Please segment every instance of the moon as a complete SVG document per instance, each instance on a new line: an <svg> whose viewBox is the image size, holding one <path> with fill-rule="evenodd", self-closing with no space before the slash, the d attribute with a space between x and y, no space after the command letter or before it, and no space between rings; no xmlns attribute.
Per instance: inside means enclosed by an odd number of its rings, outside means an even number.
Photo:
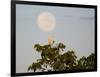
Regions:
<svg viewBox="0 0 100 77"><path fill-rule="evenodd" d="M52 13L46 12L44 12L40 14L37 18L37 22L38 26L40 29L41 30L45 32L49 32L53 30L55 28L56 22L55 18Z"/></svg>

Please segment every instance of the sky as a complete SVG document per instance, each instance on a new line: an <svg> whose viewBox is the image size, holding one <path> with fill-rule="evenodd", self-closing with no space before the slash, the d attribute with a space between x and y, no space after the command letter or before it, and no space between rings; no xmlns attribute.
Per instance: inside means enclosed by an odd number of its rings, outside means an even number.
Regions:
<svg viewBox="0 0 100 77"><path fill-rule="evenodd" d="M40 54L37 52L36 52L34 48L33 49L34 44L39 43L43 45L48 43L48 36L51 35L52 35L56 43L62 42L63 43L66 45L66 53L68 49L69 50L74 50L76 55L77 55L79 59L80 57L84 56L87 56L93 52L94 52L95 48L94 50L94 35L94 9L87 8L83 8L67 7L58 7L54 6L48 7L50 6L31 5L17 4L16 7L16 71L17 73L21 73L28 72L27 69L29 65L36 61L36 60L41 58ZM45 32L39 29L37 22L37 19L40 14L44 12L48 12L52 14L55 17L56 23L55 29L50 32Z"/></svg>

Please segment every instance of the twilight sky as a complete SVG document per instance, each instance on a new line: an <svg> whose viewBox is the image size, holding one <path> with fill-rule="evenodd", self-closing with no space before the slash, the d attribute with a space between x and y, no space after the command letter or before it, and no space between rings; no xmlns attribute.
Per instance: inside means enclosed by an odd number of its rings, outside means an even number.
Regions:
<svg viewBox="0 0 100 77"><path fill-rule="evenodd" d="M49 35L52 35L56 43L62 42L63 43L66 45L66 51L69 50L74 50L76 54L78 57L87 56L95 50L94 47L94 39L94 9L82 8L63 7L58 7L50 6L52 7L47 6L31 5L27 5L17 4L16 7L16 72L19 73L27 72L27 69L30 64L34 61L35 61L40 58L41 58L39 53L34 50L33 46L37 43L43 44L47 44L47 40ZM37 22L37 18L42 12L47 12L52 13L56 20L56 25L53 31L49 32L43 32L43 31L39 29Z"/></svg>

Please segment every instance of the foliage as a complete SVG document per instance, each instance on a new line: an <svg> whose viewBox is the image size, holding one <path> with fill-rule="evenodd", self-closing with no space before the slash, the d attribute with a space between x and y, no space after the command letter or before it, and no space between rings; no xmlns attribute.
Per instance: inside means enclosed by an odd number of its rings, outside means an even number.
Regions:
<svg viewBox="0 0 100 77"><path fill-rule="evenodd" d="M41 53L41 59L38 59L37 62L33 62L28 68L28 71L33 70L31 71L35 71L34 72L38 70L43 71L55 71L70 70L74 70L83 69L81 70L88 69L94 69L95 63L95 57L94 53L91 54L87 57L84 56L78 60L77 61L77 56L76 56L74 51L72 50L73 51L69 51L65 52L64 49L67 47L62 43L55 44L55 43L54 41L52 45L49 44L45 45L35 44L34 47L35 48L37 52Z"/></svg>

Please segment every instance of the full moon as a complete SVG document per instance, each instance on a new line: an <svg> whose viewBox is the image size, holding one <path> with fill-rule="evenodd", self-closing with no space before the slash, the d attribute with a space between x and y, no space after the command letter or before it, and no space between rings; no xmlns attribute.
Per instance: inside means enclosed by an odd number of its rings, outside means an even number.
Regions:
<svg viewBox="0 0 100 77"><path fill-rule="evenodd" d="M37 18L37 22L38 26L41 30L45 32L49 32L53 30L55 28L56 22L55 18L52 13L46 12L44 12L40 14Z"/></svg>

